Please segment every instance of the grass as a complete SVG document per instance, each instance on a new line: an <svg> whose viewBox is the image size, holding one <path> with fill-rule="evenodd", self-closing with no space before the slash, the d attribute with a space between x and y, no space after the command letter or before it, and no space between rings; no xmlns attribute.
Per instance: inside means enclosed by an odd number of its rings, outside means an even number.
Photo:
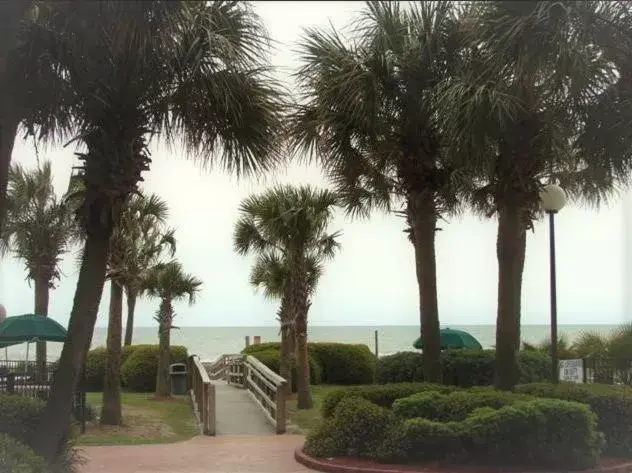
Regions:
<svg viewBox="0 0 632 473"><path fill-rule="evenodd" d="M306 433L319 425L322 421L321 409L322 403L326 395L330 392L341 388L343 386L327 385L314 385L312 388L312 395L314 403L314 408L307 410L298 410L296 407L296 395L294 395L292 400L288 404L288 416L290 423L297 427L301 433Z"/></svg>
<svg viewBox="0 0 632 473"><path fill-rule="evenodd" d="M185 440L199 434L199 430L196 424L188 396L175 396L170 399L154 399L153 394L143 393L123 393L122 397L124 426L101 426L95 423L87 423L85 434L78 435L77 439L78 445L126 445L170 443ZM94 408L99 415L102 393L88 393L86 402Z"/></svg>

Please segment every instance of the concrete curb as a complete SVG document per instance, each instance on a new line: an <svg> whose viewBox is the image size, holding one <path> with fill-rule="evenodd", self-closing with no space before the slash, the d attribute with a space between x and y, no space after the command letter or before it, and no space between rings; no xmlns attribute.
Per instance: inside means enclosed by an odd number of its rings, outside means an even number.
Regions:
<svg viewBox="0 0 632 473"><path fill-rule="evenodd" d="M408 465L383 465L361 460L353 460L353 465L346 465L340 462L341 458L335 459L317 459L310 456L304 452L302 447L298 447L295 451L294 457L297 462L310 469L327 473L467 473L468 470L474 473L479 473L485 470L483 466L473 468L470 470L466 467L460 467L454 470L447 468L435 468L420 466L417 467ZM628 460L621 460L621 462L616 464L608 464L592 469L584 470L580 470L580 473L632 473L632 461ZM523 473L554 473L535 470L528 470ZM519 469L511 472L514 473L520 473Z"/></svg>

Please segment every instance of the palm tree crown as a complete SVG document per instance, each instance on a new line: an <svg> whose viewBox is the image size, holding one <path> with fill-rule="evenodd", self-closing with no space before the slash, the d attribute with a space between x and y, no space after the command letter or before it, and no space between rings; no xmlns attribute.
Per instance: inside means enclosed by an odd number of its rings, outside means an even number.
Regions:
<svg viewBox="0 0 632 473"><path fill-rule="evenodd" d="M51 167L50 162L46 162L33 171L28 171L19 165L12 165L9 175L8 204L6 223L0 239L0 252L5 252L10 249L25 262L29 280L40 278L53 288L55 280L60 278L59 265L60 259L78 239L77 229L73 216L73 210L64 199L57 197L53 188Z"/></svg>

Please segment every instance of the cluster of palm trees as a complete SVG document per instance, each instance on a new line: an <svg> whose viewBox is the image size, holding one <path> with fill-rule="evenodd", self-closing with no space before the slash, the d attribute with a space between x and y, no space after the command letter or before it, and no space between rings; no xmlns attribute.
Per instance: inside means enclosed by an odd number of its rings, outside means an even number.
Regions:
<svg viewBox="0 0 632 473"><path fill-rule="evenodd" d="M311 304L310 299L323 272L325 260L332 258L340 245L337 239L339 233L328 233L327 228L332 219L338 197L332 191L315 189L309 186L294 187L287 185L273 188L259 195L253 195L243 201L240 207L241 216L235 225L234 238L235 251L243 255L255 253L256 259L251 271L250 282L256 287L261 287L267 297L280 300L278 317L281 327L281 350L280 375L287 380L288 390L292 385L291 377L294 354L297 368L297 408L302 409L312 408L307 340L308 312Z"/></svg>
<svg viewBox="0 0 632 473"><path fill-rule="evenodd" d="M269 38L260 20L247 3L216 1L47 2L14 0L0 3L0 216L6 204L4 197L13 141L20 125L39 140L74 139L79 145L77 178L83 183L76 213L84 248L69 328L54 386L32 445L44 457L53 458L64 433L72 396L91 338L109 265L113 260L110 241L126 204L152 162L147 147L156 134L206 162L217 161L230 173L260 175L284 159L298 154L318 161L333 185L337 202L350 213L368 216L372 210L404 210L414 248L419 290L421 328L425 341L424 372L427 380L440 381L439 311L437 298L435 234L439 220L468 209L498 218L497 388L511 389L517 380L516 352L519 348L521 284L527 231L537 217L541 185L557 181L572 198L598 202L628 181L632 164L631 5L627 2L560 2L534 1L367 3L349 31L320 28L306 30L300 44L299 93L293 100L272 76L267 50ZM236 243L241 252L256 251L264 264L288 274L279 286L263 284L281 299L281 319L290 312L301 356L312 272L308 256L320 257L318 246L301 254L286 233L273 229L245 203L244 222L238 223ZM279 219L326 221L327 210L319 218L295 205ZM250 244L240 227L257 229ZM165 320L173 313L165 303ZM273 245L265 246L256 234Z"/></svg>
<svg viewBox="0 0 632 473"><path fill-rule="evenodd" d="M156 194L145 196L139 193L131 196L125 201L110 240L109 259L107 265L107 278L110 282L109 319L107 337L107 358L100 423L107 425L118 425L122 424L121 393L121 361L123 298L125 292L127 304L127 318L124 345L132 345L135 306L138 298L146 295L161 300L156 318L159 328L160 356L157 383L157 396L169 396L168 377L170 333L173 328L173 301L186 297L193 303L202 283L198 279L184 272L180 263L173 259L176 247L175 232L166 226L169 206ZM0 240L0 254L10 252L25 263L28 279L34 283L34 314L48 316L49 294L61 276L59 264L63 256L84 240L85 236L75 218L76 209L81 203L81 181L71 177L69 188L63 198L57 195L53 186L50 162L46 162L31 171L15 163L10 169L8 183L7 212ZM36 360L39 374L46 373L46 342L38 342Z"/></svg>

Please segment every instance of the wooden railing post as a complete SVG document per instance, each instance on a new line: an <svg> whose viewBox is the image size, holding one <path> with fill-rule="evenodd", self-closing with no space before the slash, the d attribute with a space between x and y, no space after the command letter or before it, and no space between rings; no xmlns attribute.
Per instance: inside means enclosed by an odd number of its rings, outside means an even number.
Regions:
<svg viewBox="0 0 632 473"><path fill-rule="evenodd" d="M286 391L287 381L277 386L276 395L276 434L282 434L286 432Z"/></svg>
<svg viewBox="0 0 632 473"><path fill-rule="evenodd" d="M216 436L216 398L215 385L209 383L208 388L208 400L209 410L208 431L208 435Z"/></svg>

